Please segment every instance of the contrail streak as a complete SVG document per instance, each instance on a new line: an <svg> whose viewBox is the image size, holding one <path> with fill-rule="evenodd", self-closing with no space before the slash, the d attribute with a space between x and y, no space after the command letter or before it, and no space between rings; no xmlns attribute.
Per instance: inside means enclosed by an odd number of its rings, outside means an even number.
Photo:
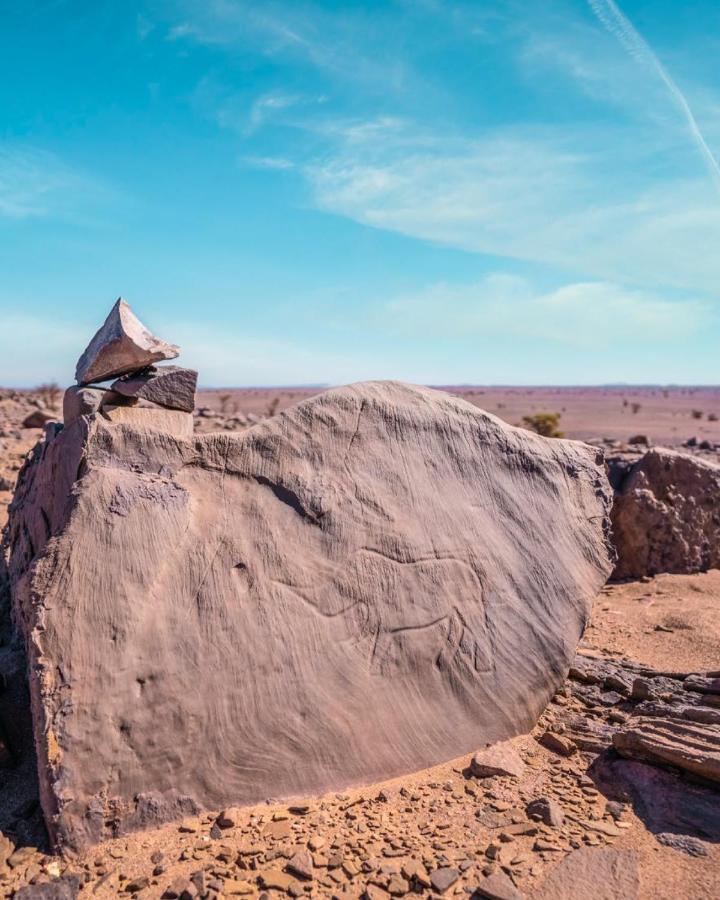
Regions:
<svg viewBox="0 0 720 900"><path fill-rule="evenodd" d="M662 64L649 45L619 8L613 0L588 0L589 5L596 16L609 32L614 35L630 54L640 62L644 63L657 73L685 118L690 133L697 147L704 158L712 177L720 190L720 165L707 144L690 107L684 95Z"/></svg>

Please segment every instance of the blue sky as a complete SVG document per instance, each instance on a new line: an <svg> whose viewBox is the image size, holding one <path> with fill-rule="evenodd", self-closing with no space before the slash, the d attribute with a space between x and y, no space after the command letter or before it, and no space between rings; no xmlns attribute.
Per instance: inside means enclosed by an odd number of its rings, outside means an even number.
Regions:
<svg viewBox="0 0 720 900"><path fill-rule="evenodd" d="M161 336L183 346L182 362L198 367L205 385L320 383L387 377L430 383L586 384L616 381L706 383L718 382L720 259L720 4L697 0L562 0L333 2L213 0L40 0L0 0L0 384L30 384L51 378L68 384L77 357L119 294Z"/></svg>

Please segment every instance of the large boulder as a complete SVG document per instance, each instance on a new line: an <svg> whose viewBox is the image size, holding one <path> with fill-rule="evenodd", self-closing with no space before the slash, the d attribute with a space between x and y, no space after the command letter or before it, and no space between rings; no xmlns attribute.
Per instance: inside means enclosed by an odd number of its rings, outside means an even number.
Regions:
<svg viewBox="0 0 720 900"><path fill-rule="evenodd" d="M618 558L613 578L633 578L661 573L690 573L720 566L720 466L706 460L672 450L657 448L649 451L623 471L614 467L616 494L612 512L613 536Z"/></svg>
<svg viewBox="0 0 720 900"><path fill-rule="evenodd" d="M329 391L238 434L179 435L86 416L36 448L21 475L8 530L9 566L16 620L25 633L44 811L54 843L73 848L199 807L208 808L325 791L415 770L529 730L566 674L596 594L612 568L608 540L610 491L598 451L580 443L546 438L509 426L465 402L435 391L395 383L365 383Z"/></svg>

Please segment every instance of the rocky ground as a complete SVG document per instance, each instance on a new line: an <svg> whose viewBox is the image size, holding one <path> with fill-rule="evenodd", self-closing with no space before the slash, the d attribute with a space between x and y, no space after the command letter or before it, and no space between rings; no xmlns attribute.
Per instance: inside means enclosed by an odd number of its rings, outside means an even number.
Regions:
<svg viewBox="0 0 720 900"><path fill-rule="evenodd" d="M664 576L605 587L598 599L574 668L532 734L516 739L498 758L473 760L472 754L408 777L324 797L302 798L238 810L215 810L189 821L114 839L73 860L50 856L41 827L18 652L5 617L0 658L4 689L0 696L0 717L5 728L0 754L0 894L10 897L227 897L365 897L376 900L413 894L501 898L714 898L720 895L720 794L702 774L720 781L716 717L720 712L716 673L720 665L720 571L690 576ZM21 422L45 398L5 391L0 398L0 522L22 458L39 435L38 429L22 429ZM234 417L245 427L236 411L215 409L197 418L201 430L213 430ZM694 729L691 755L683 750L682 729ZM672 766L647 761L659 746ZM706 681L684 677L705 672Z"/></svg>

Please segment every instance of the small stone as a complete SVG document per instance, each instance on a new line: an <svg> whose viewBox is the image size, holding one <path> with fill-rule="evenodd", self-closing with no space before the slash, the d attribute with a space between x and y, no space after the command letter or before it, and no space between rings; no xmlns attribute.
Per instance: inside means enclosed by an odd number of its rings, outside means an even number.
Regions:
<svg viewBox="0 0 720 900"><path fill-rule="evenodd" d="M526 767L519 755L510 742L502 742L477 752L473 757L470 764L470 773L476 777L482 778L498 776L510 776L520 778L524 773Z"/></svg>
<svg viewBox="0 0 720 900"><path fill-rule="evenodd" d="M425 867L418 860L410 860L402 865L401 873L411 883L415 882L426 889L431 886L431 882L427 874Z"/></svg>
<svg viewBox="0 0 720 900"><path fill-rule="evenodd" d="M92 415L98 412L108 393L113 398L120 397L113 392L109 392L101 388L94 388L85 386L75 385L66 390L63 399L63 421L67 428L83 415Z"/></svg>
<svg viewBox="0 0 720 900"><path fill-rule="evenodd" d="M323 848L326 844L325 838L320 835L315 834L310 837L308 841L308 846L310 850L314 852L318 851Z"/></svg>
<svg viewBox="0 0 720 900"><path fill-rule="evenodd" d="M228 879L223 882L222 889L222 893L229 896L236 896L249 895L255 893L255 886L246 881L233 879Z"/></svg>
<svg viewBox="0 0 720 900"><path fill-rule="evenodd" d="M154 337L134 315L126 302L119 297L104 323L92 339L78 362L75 373L78 384L86 384L105 380L142 369L160 360L171 359L179 356L179 348Z"/></svg>
<svg viewBox="0 0 720 900"><path fill-rule="evenodd" d="M708 844L694 837L687 835L668 833L660 833L655 836L657 841L664 845L685 853L694 857L703 857L708 855Z"/></svg>
<svg viewBox="0 0 720 900"><path fill-rule="evenodd" d="M565 757L569 757L575 754L578 748L574 742L569 738L547 730L539 739L539 743L546 748L559 755Z"/></svg>
<svg viewBox="0 0 720 900"><path fill-rule="evenodd" d="M457 881L460 876L459 870L449 867L444 867L434 870L430 875L430 880L433 890L441 894L448 890Z"/></svg>
<svg viewBox="0 0 720 900"><path fill-rule="evenodd" d="M187 878L181 877L177 877L170 883L161 896L163 900L178 900L185 892L188 887L192 887L191 883Z"/></svg>
<svg viewBox="0 0 720 900"><path fill-rule="evenodd" d="M304 880L311 880L313 877L313 863L312 858L309 852L303 850L294 854L289 861L286 867L288 872L295 876Z"/></svg>
<svg viewBox="0 0 720 900"><path fill-rule="evenodd" d="M22 420L22 428L43 428L48 422L57 421L58 415L55 413L48 410L38 409L32 412Z"/></svg>
<svg viewBox="0 0 720 900"><path fill-rule="evenodd" d="M477 885L476 892L477 896L486 900L523 900L523 895L517 888L510 878L504 872L500 871L488 876Z"/></svg>
<svg viewBox="0 0 720 900"><path fill-rule="evenodd" d="M7 865L11 868L15 868L30 861L37 851L34 847L25 846L17 849L7 858Z"/></svg>
<svg viewBox="0 0 720 900"><path fill-rule="evenodd" d="M634 679L631 691L631 698L635 700L654 700L658 698L658 693L652 681L648 679L639 677Z"/></svg>
<svg viewBox="0 0 720 900"><path fill-rule="evenodd" d="M393 875L388 884L388 893L393 896L404 896L410 889L410 885L405 879L398 875Z"/></svg>
<svg viewBox="0 0 720 900"><path fill-rule="evenodd" d="M538 819L547 825L554 827L561 827L564 822L564 814L560 805L555 801L547 797L543 797L532 801L526 808L526 812L529 817L534 819Z"/></svg>
<svg viewBox="0 0 720 900"><path fill-rule="evenodd" d="M540 852L546 851L551 852L556 852L561 850L561 848L555 844L549 842L541 838L535 840L533 847L533 850Z"/></svg>
<svg viewBox="0 0 720 900"><path fill-rule="evenodd" d="M235 827L238 823L240 819L239 811L235 808L230 807L220 812L216 820L218 827L225 830Z"/></svg>
<svg viewBox="0 0 720 900"><path fill-rule="evenodd" d="M608 836L617 837L623 832L612 822L607 822L591 820L583 820L581 823L583 827L592 832L600 833Z"/></svg>
<svg viewBox="0 0 720 900"><path fill-rule="evenodd" d="M267 889L274 889L286 892L293 883L292 876L278 870L270 870L265 872L261 873L260 878L263 886Z"/></svg>
<svg viewBox="0 0 720 900"><path fill-rule="evenodd" d="M124 888L125 892L130 893L136 893L148 887L150 883L150 879L146 876L142 876L128 881Z"/></svg>
<svg viewBox="0 0 720 900"><path fill-rule="evenodd" d="M342 868L348 878L352 878L360 873L360 869L354 861L350 859L345 859L342 863Z"/></svg>
<svg viewBox="0 0 720 900"><path fill-rule="evenodd" d="M608 801L606 805L606 812L616 821L622 818L623 815L627 809L627 804L616 801Z"/></svg>
<svg viewBox="0 0 720 900"><path fill-rule="evenodd" d="M38 884L29 884L19 889L13 894L14 900L76 900L81 884L81 878L76 875L66 875L49 882ZM3 894L4 897L10 894Z"/></svg>
<svg viewBox="0 0 720 900"><path fill-rule="evenodd" d="M389 894L384 890L378 886L373 884L368 884L365 889L364 896L366 900L388 900Z"/></svg>

